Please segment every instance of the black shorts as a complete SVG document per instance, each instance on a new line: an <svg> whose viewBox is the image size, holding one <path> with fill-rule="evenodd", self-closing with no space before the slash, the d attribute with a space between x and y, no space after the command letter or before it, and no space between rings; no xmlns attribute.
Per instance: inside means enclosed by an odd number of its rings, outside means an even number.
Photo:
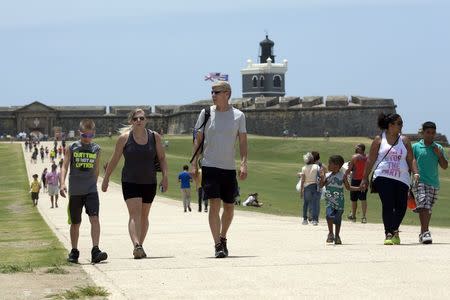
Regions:
<svg viewBox="0 0 450 300"><path fill-rule="evenodd" d="M122 189L123 195L125 202L127 199L134 198L142 198L142 202L145 203L152 203L156 194L156 192L157 184L139 184L126 182L122 182Z"/></svg>
<svg viewBox="0 0 450 300"><path fill-rule="evenodd" d="M39 193L37 192L31 192L31 199L34 200L38 200L39 198Z"/></svg>
<svg viewBox="0 0 450 300"><path fill-rule="evenodd" d="M98 216L99 212L99 201L98 192L93 192L95 193L91 193L84 195L70 195L69 198L68 212L69 216L69 224L81 224L81 217L83 205L85 207L85 211L88 216Z"/></svg>
<svg viewBox="0 0 450 300"><path fill-rule="evenodd" d="M226 203L232 204L235 202L234 198L237 193L238 187L235 170L227 170L218 168L210 167L202 167L202 186L204 193L206 199L213 199L218 198L222 199Z"/></svg>
<svg viewBox="0 0 450 300"><path fill-rule="evenodd" d="M353 202L355 202L359 200L364 201L367 199L367 189L364 191L351 191L350 194L350 200ZM360 186L361 180L352 179L351 182L351 186Z"/></svg>

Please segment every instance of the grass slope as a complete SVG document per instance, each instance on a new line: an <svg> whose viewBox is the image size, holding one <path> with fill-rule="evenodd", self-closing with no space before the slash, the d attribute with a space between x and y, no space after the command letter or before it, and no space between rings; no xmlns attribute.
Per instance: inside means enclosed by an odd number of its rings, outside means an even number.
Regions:
<svg viewBox="0 0 450 300"><path fill-rule="evenodd" d="M0 163L1 167L0 180L0 267L3 271L13 270L27 270L36 267L45 267L65 263L65 257L66 251L48 227L41 217L37 209L32 206L29 192L29 185L22 150L19 144L14 144L0 143Z"/></svg>
<svg viewBox="0 0 450 300"><path fill-rule="evenodd" d="M239 208L247 210L252 210L265 213L294 216L300 214L302 202L299 198L299 194L294 190L297 179L296 174L303 165L302 155L309 151L315 150L320 152L322 162L327 163L328 157L335 154L341 154L345 160L349 160L354 152L354 146L358 143L365 143L368 149L372 140L365 138L331 138L328 142L321 138L302 138L290 139L255 136L249 135L249 178L243 182L239 182L241 190L241 198L252 192L258 192L260 200L265 203L262 208ZM164 136L169 142L167 153L169 168L169 191L164 195L179 200L181 196L177 176L184 164L188 164L190 157L192 145L192 140L190 136ZM440 170L441 182L441 189L438 201L433 211L432 226L450 226L450 189L449 185L450 179L450 170ZM381 222L381 205L377 194L368 194L368 222ZM102 160L106 162L110 158L116 142L116 136L111 139L105 138L96 140L103 148ZM417 215L408 210L403 224L420 224ZM111 178L115 182L120 183L120 174L123 163L123 158ZM346 213L351 210L348 191L346 197ZM194 211L196 208L196 196L192 192ZM322 200L321 216L324 217L324 204ZM239 159L238 150L235 158Z"/></svg>

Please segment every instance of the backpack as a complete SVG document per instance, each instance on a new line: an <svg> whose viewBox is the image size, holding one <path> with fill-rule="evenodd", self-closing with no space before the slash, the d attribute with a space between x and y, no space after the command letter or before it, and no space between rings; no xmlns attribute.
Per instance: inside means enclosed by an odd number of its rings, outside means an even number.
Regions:
<svg viewBox="0 0 450 300"><path fill-rule="evenodd" d="M196 129L194 127L193 136L193 142L195 141L196 133L201 129L205 127L209 119L211 114L211 109L209 105L206 109L205 107L205 115L204 120L200 127ZM203 148L205 137L204 135L200 145L198 145L198 146L192 157L190 161L191 164L197 155L198 153L202 153L203 152Z"/></svg>

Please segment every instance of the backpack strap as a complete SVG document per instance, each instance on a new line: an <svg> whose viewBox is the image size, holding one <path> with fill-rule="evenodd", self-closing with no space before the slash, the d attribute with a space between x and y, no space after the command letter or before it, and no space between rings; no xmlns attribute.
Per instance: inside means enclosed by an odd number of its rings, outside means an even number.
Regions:
<svg viewBox="0 0 450 300"><path fill-rule="evenodd" d="M201 142L198 146L193 155L190 161L191 164L198 153L199 154L203 152L204 141L205 139L205 135L204 135L206 127L205 126L209 119L211 114L211 109L209 105L206 109L205 107L205 114L203 122L199 128L195 129L195 132L199 131L201 128L205 128L203 130L203 137Z"/></svg>

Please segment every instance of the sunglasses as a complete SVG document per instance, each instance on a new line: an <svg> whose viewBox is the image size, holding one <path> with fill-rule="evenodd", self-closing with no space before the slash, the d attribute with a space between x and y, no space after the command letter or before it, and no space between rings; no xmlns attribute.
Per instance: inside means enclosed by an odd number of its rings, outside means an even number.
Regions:
<svg viewBox="0 0 450 300"><path fill-rule="evenodd" d="M211 93L211 95L215 95L219 94L223 92L226 92L224 91L216 91L212 90Z"/></svg>
<svg viewBox="0 0 450 300"><path fill-rule="evenodd" d="M96 135L93 133L81 133L81 137L84 138L92 138Z"/></svg>
<svg viewBox="0 0 450 300"><path fill-rule="evenodd" d="M136 121L141 120L139 121L144 121L145 119L146 118L142 116L140 117L133 117L132 120L136 122Z"/></svg>

